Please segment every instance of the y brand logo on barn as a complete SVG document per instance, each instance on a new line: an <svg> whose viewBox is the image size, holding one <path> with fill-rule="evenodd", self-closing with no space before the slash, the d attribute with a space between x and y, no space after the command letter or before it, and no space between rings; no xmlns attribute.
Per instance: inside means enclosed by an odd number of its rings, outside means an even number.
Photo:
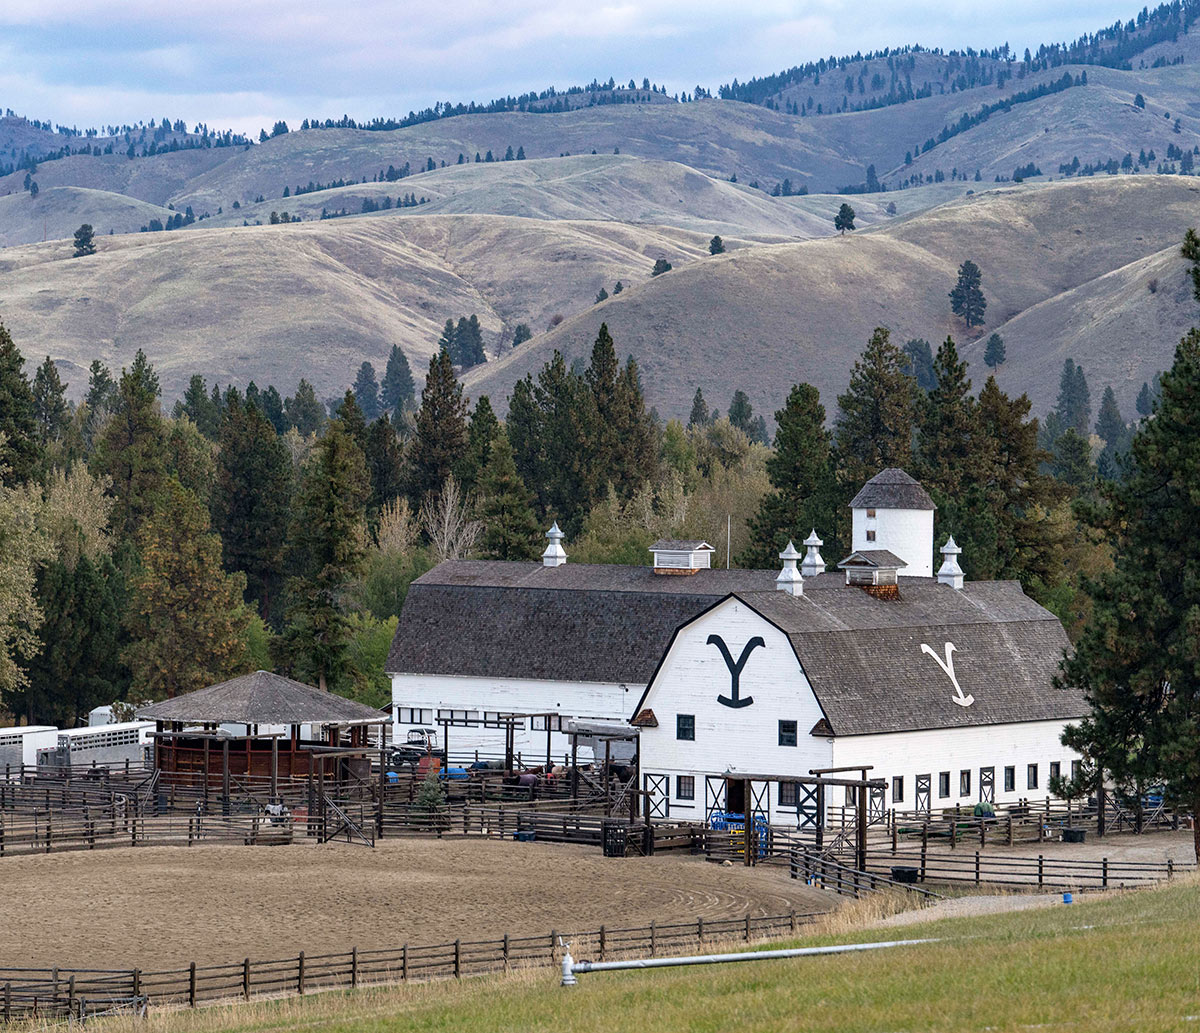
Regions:
<svg viewBox="0 0 1200 1033"><path fill-rule="evenodd" d="M922 651L932 657L938 665L950 679L955 691L951 701L955 704L965 708L973 704L975 698L971 695L964 695L957 680L954 667L953 654L957 649L951 642L945 642L945 660L938 656L935 650L927 644L922 644Z"/></svg>
<svg viewBox="0 0 1200 1033"><path fill-rule="evenodd" d="M713 634L708 637L706 644L715 645L720 652L731 675L731 692L729 697L722 695L717 696L718 702L728 707L741 708L753 704L753 697L749 696L743 698L739 696L740 675L752 651L757 647L765 647L765 642L761 636L752 637L744 647L739 658L735 663L724 640L718 635Z"/></svg>

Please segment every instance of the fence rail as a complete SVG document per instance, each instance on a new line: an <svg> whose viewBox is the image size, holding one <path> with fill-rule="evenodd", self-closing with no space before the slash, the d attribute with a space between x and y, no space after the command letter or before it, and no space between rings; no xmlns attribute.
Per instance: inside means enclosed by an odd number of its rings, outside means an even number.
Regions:
<svg viewBox="0 0 1200 1033"><path fill-rule="evenodd" d="M501 971L516 966L552 963L560 958L560 937L568 942L575 957L593 956L598 960L632 954L657 956L661 951L740 939L745 942L794 934L826 912L793 912L769 916L753 915L634 927L608 927L573 933L552 931L544 935L519 937L507 935L480 941L455 940L431 945L404 945L398 948L364 950L266 960L247 959L227 964L151 971L127 970L0 968L0 1014L5 1021L41 1017L83 1016L87 1007L99 1008L122 1002L194 1005L263 995L302 994L315 990L466 976Z"/></svg>
<svg viewBox="0 0 1200 1033"><path fill-rule="evenodd" d="M925 851L912 851L873 857L867 867L872 871L883 871L899 865L915 869L921 882L965 882L980 885L1008 885L1060 889L1111 888L1145 885L1197 870L1196 863L1178 863L1170 860L1160 863L1113 860L1106 857L1094 860L1047 857L1013 857L980 853L950 855Z"/></svg>

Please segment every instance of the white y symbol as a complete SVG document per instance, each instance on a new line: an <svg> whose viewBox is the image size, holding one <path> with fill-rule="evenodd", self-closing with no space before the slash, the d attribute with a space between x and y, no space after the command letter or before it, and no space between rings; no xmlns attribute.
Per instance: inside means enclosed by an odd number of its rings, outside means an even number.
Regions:
<svg viewBox="0 0 1200 1033"><path fill-rule="evenodd" d="M956 648L951 642L945 642L945 660L939 657L933 648L927 644L922 644L922 652L927 653L939 666L950 679L954 687L956 695L952 698L952 702L963 707L968 707L973 704L975 698L971 695L964 695L957 681L954 668L954 664L952 655Z"/></svg>

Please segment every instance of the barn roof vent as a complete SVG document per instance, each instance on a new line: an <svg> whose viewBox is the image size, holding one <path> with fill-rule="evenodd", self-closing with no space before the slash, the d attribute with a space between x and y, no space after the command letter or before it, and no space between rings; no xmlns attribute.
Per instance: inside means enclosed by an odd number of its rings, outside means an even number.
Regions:
<svg viewBox="0 0 1200 1033"><path fill-rule="evenodd" d="M826 571L826 563L819 553L819 549L824 543L818 536L814 528L807 539L803 543L807 550L806 555L800 569L804 577L814 577Z"/></svg>
<svg viewBox="0 0 1200 1033"><path fill-rule="evenodd" d="M653 567L655 574L666 575L691 575L701 570L710 568L712 554L715 550L710 544L702 540L672 540L662 539L653 543L649 549L653 556Z"/></svg>
<svg viewBox="0 0 1200 1033"><path fill-rule="evenodd" d="M776 579L777 590L784 591L790 595L795 596L803 594L803 577L797 567L797 562L802 555L795 549L793 542L789 540L786 549L779 554L784 563L783 568Z"/></svg>
<svg viewBox="0 0 1200 1033"><path fill-rule="evenodd" d="M557 567L563 565L567 562L567 556L561 543L564 536L563 532L558 528L557 522L554 522L552 528L545 534L550 543L542 555L542 562L545 567Z"/></svg>
<svg viewBox="0 0 1200 1033"><path fill-rule="evenodd" d="M948 585L957 590L962 590L964 582L964 573L959 564L957 558L962 552L951 535L940 551L945 559L937 574L937 583Z"/></svg>

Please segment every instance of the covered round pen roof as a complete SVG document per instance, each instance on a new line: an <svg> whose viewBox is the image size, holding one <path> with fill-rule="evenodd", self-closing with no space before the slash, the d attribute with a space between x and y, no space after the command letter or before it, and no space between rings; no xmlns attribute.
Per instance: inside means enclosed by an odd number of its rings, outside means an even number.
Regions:
<svg viewBox="0 0 1200 1033"><path fill-rule="evenodd" d="M139 718L164 722L199 724L291 725L345 725L389 722L391 717L373 708L283 676L260 670L225 682L140 708L137 712Z"/></svg>

